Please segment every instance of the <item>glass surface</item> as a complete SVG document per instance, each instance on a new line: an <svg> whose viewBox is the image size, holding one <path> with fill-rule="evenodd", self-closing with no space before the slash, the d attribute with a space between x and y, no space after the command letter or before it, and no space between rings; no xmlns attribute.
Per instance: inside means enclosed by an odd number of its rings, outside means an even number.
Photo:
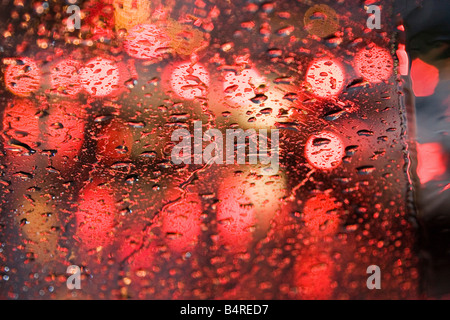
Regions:
<svg viewBox="0 0 450 320"><path fill-rule="evenodd" d="M412 197L410 135L400 67L409 65L398 57L404 50L404 35L390 1L382 1L380 29L369 29L367 7L375 1L256 1L171 0L161 1L13 1L3 1L0 26L2 69L1 105L2 127L0 245L0 297L10 299L364 299L401 299L418 297L419 277L415 212ZM81 273L81 290L67 288L68 266L79 266ZM382 276L382 290L368 289L369 266L379 266ZM249 138L230 140L226 130L243 130Z"/></svg>

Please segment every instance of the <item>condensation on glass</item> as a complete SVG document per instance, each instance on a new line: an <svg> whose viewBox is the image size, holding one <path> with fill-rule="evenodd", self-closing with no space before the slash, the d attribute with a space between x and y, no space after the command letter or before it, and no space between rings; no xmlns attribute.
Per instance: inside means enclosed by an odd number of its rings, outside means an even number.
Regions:
<svg viewBox="0 0 450 320"><path fill-rule="evenodd" d="M260 1L167 0L163 1L12 1L2 3L1 40L1 134L0 297L11 299L87 299L91 298L176 299L327 299L414 298L417 294L419 273L415 251L414 218L410 198L408 134L397 53L402 32L395 22L391 1L382 1L381 29L368 29L366 7L374 2L288 0ZM170 153L177 143L170 138L175 130L184 129L193 134L199 120L202 135L209 129L230 129L279 131L279 171L273 174L263 174L263 164L173 163ZM75 265L81 269L81 289L70 290L66 285L68 267ZM382 290L367 289L368 266L380 266ZM80 29L67 28L69 4L80 6ZM249 140L237 146L237 150L249 150ZM206 139L194 148L205 149L211 142Z"/></svg>

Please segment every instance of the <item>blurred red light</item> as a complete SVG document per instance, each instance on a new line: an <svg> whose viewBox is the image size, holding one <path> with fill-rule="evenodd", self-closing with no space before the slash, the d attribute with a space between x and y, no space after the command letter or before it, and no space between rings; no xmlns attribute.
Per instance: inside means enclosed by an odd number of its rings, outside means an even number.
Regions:
<svg viewBox="0 0 450 320"><path fill-rule="evenodd" d="M435 91L435 89L439 82L439 70L435 66L428 64L420 59L418 58L412 61L411 72L412 86L415 96L419 97L423 97L432 95Z"/></svg>
<svg viewBox="0 0 450 320"><path fill-rule="evenodd" d="M200 234L201 230L201 222L200 218L202 211L201 200L197 194L189 194L184 198L172 205L169 205L162 213L162 230L166 236L168 247L177 252L182 252L187 250L195 245Z"/></svg>
<svg viewBox="0 0 450 320"><path fill-rule="evenodd" d="M157 246L153 243L144 242L141 240L145 237L140 232L140 228L135 228L132 230L129 229L125 231L130 233L129 237L122 233L120 236L116 237L116 243L119 243L119 248L117 252L117 255L120 260L126 260L134 271L141 269L147 269L151 267L154 261L156 254L158 250Z"/></svg>
<svg viewBox="0 0 450 320"><path fill-rule="evenodd" d="M360 76L361 76L366 80L373 83L379 83L383 81L388 80L392 73L393 69L393 60L391 55L388 50L387 50L374 45L369 48L365 48L359 51L355 57L355 67Z"/></svg>
<svg viewBox="0 0 450 320"><path fill-rule="evenodd" d="M255 97L254 89L260 85L266 82L264 78L254 69L245 69L237 74L234 72L227 72L224 77L223 88L227 99L240 106L247 106L248 104L252 104L250 100Z"/></svg>
<svg viewBox="0 0 450 320"><path fill-rule="evenodd" d="M302 253L301 258L297 260L294 270L295 274L295 284L298 290L298 298L305 300L320 300L329 299L333 294L332 276L334 272L333 263L330 257L323 253L320 248L313 248L306 252Z"/></svg>
<svg viewBox="0 0 450 320"><path fill-rule="evenodd" d="M341 91L343 87L344 83L345 75L344 71L340 65L336 62L329 59L318 59L313 61L307 71L306 77L306 81L310 84L313 92L317 97L327 98L338 95Z"/></svg>
<svg viewBox="0 0 450 320"><path fill-rule="evenodd" d="M417 154L418 160L417 173L422 184L424 184L437 178L446 172L448 159L443 148L440 143L431 143L421 144L417 143Z"/></svg>
<svg viewBox="0 0 450 320"><path fill-rule="evenodd" d="M103 97L109 95L119 88L118 86L120 77L118 68L113 61L104 58L98 57L87 62L85 67L81 69L80 75L82 84L86 91L94 96L99 97Z"/></svg>
<svg viewBox="0 0 450 320"><path fill-rule="evenodd" d="M29 96L32 92L36 92L40 86L41 73L35 61L29 58L16 58L13 63L8 65L5 72L5 82L6 88L16 95L21 96Z"/></svg>
<svg viewBox="0 0 450 320"><path fill-rule="evenodd" d="M345 149L344 145L342 141L338 136L333 133L329 132L321 132L321 133L310 136L306 144L305 149L305 155L308 161L311 165L317 169L325 170L334 169L342 163L342 159L345 153Z"/></svg>
<svg viewBox="0 0 450 320"><path fill-rule="evenodd" d="M338 212L340 206L335 199L326 194L317 194L307 200L303 211L304 217L303 219L307 230L316 236L330 235L336 233L338 230L340 222Z"/></svg>
<svg viewBox="0 0 450 320"><path fill-rule="evenodd" d="M113 242L114 234L113 234L117 212L113 192L110 188L98 181L94 181L85 187L80 193L78 210L76 214L77 229L76 234L82 241L82 246L87 250L108 246Z"/></svg>
<svg viewBox="0 0 450 320"><path fill-rule="evenodd" d="M73 96L79 93L82 89L79 72L83 65L79 62L71 59L67 59L58 63L51 71L51 81L52 89L57 93L63 95Z"/></svg>
<svg viewBox="0 0 450 320"><path fill-rule="evenodd" d="M397 49L396 54L399 60L399 66L398 68L400 75L405 76L407 76L409 72L409 58L405 48L405 45L403 44L399 44L398 51Z"/></svg>
<svg viewBox="0 0 450 320"><path fill-rule="evenodd" d="M179 64L174 68L170 77L170 83L171 87L178 96L184 99L189 100L193 100L198 97L205 97L209 85L210 79L209 74L206 68L202 65L198 63L194 64L190 62L184 62Z"/></svg>
<svg viewBox="0 0 450 320"><path fill-rule="evenodd" d="M40 144L40 138L39 121L37 115L38 109L32 101L28 99L16 98L5 107L3 119L3 133L5 136L7 141L10 139L14 139L23 143L34 149ZM7 147L7 149L17 149L13 146Z"/></svg>
<svg viewBox="0 0 450 320"><path fill-rule="evenodd" d="M245 194L245 190L240 186L233 185L235 186L223 186L219 191L219 202L217 205L217 217L218 227L219 243L228 247L234 252L242 252L246 251L253 238L253 230L257 222L253 206L249 205L250 199Z"/></svg>
<svg viewBox="0 0 450 320"><path fill-rule="evenodd" d="M124 48L129 55L135 58L142 59L154 59L161 56L169 46L170 39L163 29L161 29L154 25L148 24L142 24L134 27L130 30L124 44Z"/></svg>
<svg viewBox="0 0 450 320"><path fill-rule="evenodd" d="M77 103L63 103L59 104L53 104L50 109L48 118L46 122L45 131L47 143L46 147L49 149L56 150L57 152L54 158L61 168L67 168L66 160L70 163L74 163L74 159L79 153L84 141L84 135L85 123L82 106Z"/></svg>

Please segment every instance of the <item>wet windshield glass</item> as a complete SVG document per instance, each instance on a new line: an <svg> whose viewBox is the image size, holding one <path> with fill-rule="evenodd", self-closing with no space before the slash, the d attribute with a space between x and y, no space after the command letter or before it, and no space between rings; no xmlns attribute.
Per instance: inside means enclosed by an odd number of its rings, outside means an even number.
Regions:
<svg viewBox="0 0 450 320"><path fill-rule="evenodd" d="M2 1L1 42L1 134L0 297L11 299L129 299L332 299L416 298L419 278L412 186L410 134L404 88L408 67L403 28L396 19L391 1L372 7L373 1L310 1L306 0L244 1L182 0L34 1ZM379 269L383 275L383 290L372 290L378 283L367 278ZM68 285L67 277L79 273L81 289Z"/></svg>

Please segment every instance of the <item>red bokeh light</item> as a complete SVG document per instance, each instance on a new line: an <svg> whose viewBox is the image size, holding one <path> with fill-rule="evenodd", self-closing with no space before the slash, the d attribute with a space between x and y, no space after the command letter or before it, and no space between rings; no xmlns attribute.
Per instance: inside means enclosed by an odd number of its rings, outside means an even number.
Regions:
<svg viewBox="0 0 450 320"><path fill-rule="evenodd" d="M234 252L242 252L246 251L253 238L253 231L257 223L254 207L248 204L252 201L245 195L245 190L242 186L230 185L222 185L218 193L219 202L217 205L217 218L218 226L219 244L226 246Z"/></svg>
<svg viewBox="0 0 450 320"><path fill-rule="evenodd" d="M154 25L148 24L142 24L134 27L130 30L124 44L124 48L129 55L135 58L142 59L154 59L160 57L166 50L169 46L170 39L164 30L161 29Z"/></svg>
<svg viewBox="0 0 450 320"><path fill-rule="evenodd" d="M334 269L329 250L325 249L321 246L313 245L300 255L296 262L294 269L295 274L294 281L299 293L298 295L299 299L314 300L329 299L333 294L333 279ZM315 237L315 241L319 244L327 236L333 236L339 232L341 203L337 202L335 198L326 193L315 194L306 201L303 211L303 219L306 231Z"/></svg>
<svg viewBox="0 0 450 320"><path fill-rule="evenodd" d="M159 248L153 242L149 243L146 236L141 230L141 228L135 227L136 228L128 229L118 237L115 237L119 247L117 251L117 256L121 261L126 260L126 261L133 271L144 269L149 269L152 265Z"/></svg>
<svg viewBox="0 0 450 320"><path fill-rule="evenodd" d="M207 69L202 65L198 63L194 64L190 62L184 62L175 66L170 77L170 84L173 91L180 97L187 100L193 100L197 97L205 97L210 81L209 73Z"/></svg>
<svg viewBox="0 0 450 320"><path fill-rule="evenodd" d="M88 250L108 246L113 242L114 236L114 229L116 216L118 211L115 205L114 192L107 186L98 181L94 181L87 185L80 193L78 209L76 213L77 230L76 234L82 241L83 247Z"/></svg>
<svg viewBox="0 0 450 320"><path fill-rule="evenodd" d="M316 236L325 235L331 235L337 232L340 224L338 211L341 205L333 198L326 194L317 194L307 200L303 210L303 219L307 230Z"/></svg>
<svg viewBox="0 0 450 320"><path fill-rule="evenodd" d="M308 161L313 167L317 169L326 170L333 169L337 167L342 163L342 159L345 154L345 149L344 145L342 141L336 134L329 132L321 132L321 133L310 136L306 143L305 150L305 155Z"/></svg>
<svg viewBox="0 0 450 320"><path fill-rule="evenodd" d="M417 143L417 159L418 157L417 173L421 183L424 184L437 178L445 173L447 169L448 156L447 156L440 143L431 143L421 144Z"/></svg>
<svg viewBox="0 0 450 320"><path fill-rule="evenodd" d="M260 85L266 83L266 80L254 69L245 69L237 74L234 72L227 72L224 76L223 90L224 90L226 99L227 99L238 105L242 106L246 106L253 103L249 100L255 97L254 87L255 89Z"/></svg>
<svg viewBox="0 0 450 320"><path fill-rule="evenodd" d="M201 200L197 194L189 194L188 195L175 203L170 205L162 211L162 230L166 237L168 247L175 252L183 252L194 247L197 243L198 238L201 232L201 215L202 211Z"/></svg>
<svg viewBox="0 0 450 320"><path fill-rule="evenodd" d="M385 49L379 47L374 45L363 49L359 51L355 57L355 67L360 76L361 76L366 80L372 83L379 83L383 81L388 80L392 73L394 63L391 55L389 51Z"/></svg>
<svg viewBox="0 0 450 320"><path fill-rule="evenodd" d="M396 54L399 60L399 64L398 68L400 75L405 76L407 76L409 72L409 58L404 44L399 44L398 51L397 49Z"/></svg>
<svg viewBox="0 0 450 320"><path fill-rule="evenodd" d="M45 128L45 132L48 149L57 150L55 157L56 162L61 165L66 162L65 158L69 163L73 163L75 158L79 153L84 141L84 135L85 123L82 106L76 103L67 103L65 104L55 104L51 106ZM66 166L60 166L63 168Z"/></svg>
<svg viewBox="0 0 450 320"><path fill-rule="evenodd" d="M41 72L37 65L35 61L29 58L16 58L10 63L6 69L5 74L5 84L7 89L16 95L21 96L29 96L32 92L36 92L40 86Z"/></svg>
<svg viewBox="0 0 450 320"><path fill-rule="evenodd" d="M117 90L120 78L119 70L113 61L101 57L97 57L87 62L85 67L81 69L80 73L81 83L88 93L94 95L92 96L101 97L107 96Z"/></svg>
<svg viewBox="0 0 450 320"><path fill-rule="evenodd" d="M432 95L435 91L435 89L439 82L439 70L435 66L428 64L420 59L418 58L412 61L411 72L412 86L415 96L419 97L423 97Z"/></svg>
<svg viewBox="0 0 450 320"><path fill-rule="evenodd" d="M333 262L329 255L323 253L321 249L313 248L308 251L301 254L301 259L297 259L294 269L295 274L294 281L298 291L298 298L304 300L320 300L329 299L333 294L333 277L334 271Z"/></svg>
<svg viewBox="0 0 450 320"><path fill-rule="evenodd" d="M83 65L79 62L71 59L67 59L58 63L51 71L51 80L52 90L61 95L73 96L79 93L82 89L79 71L80 71Z"/></svg>
<svg viewBox="0 0 450 320"><path fill-rule="evenodd" d="M3 133L7 141L10 139L14 139L29 146L31 148L37 148L40 143L40 139L39 120L36 114L38 113L38 109L33 102L28 99L17 98L8 103L4 111L3 120ZM11 146L7 145L4 147L8 150L17 150L21 152L26 150L17 147L13 145Z"/></svg>
<svg viewBox="0 0 450 320"><path fill-rule="evenodd" d="M324 58L326 59L318 59L314 60L308 69L306 76L306 80L310 85L313 92L317 97L327 98L338 95L341 91L343 87L344 83L345 75L344 71L340 65L336 62L332 60Z"/></svg>
<svg viewBox="0 0 450 320"><path fill-rule="evenodd" d="M151 268L154 262L155 257L158 251L157 247L153 245L151 245L149 247L138 249L133 255L132 254L128 260L129 265L131 266L133 270L145 270Z"/></svg>

